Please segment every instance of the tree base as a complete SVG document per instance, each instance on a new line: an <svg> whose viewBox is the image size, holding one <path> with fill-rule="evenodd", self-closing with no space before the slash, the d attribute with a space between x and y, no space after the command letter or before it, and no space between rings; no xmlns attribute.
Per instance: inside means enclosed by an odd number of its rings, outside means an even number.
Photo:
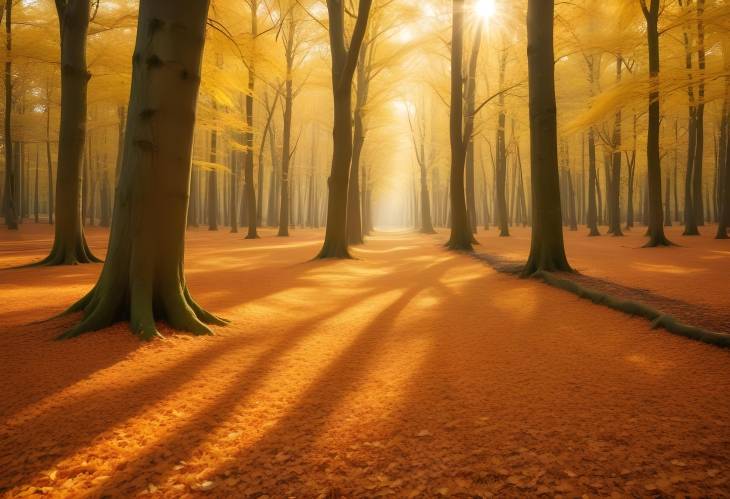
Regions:
<svg viewBox="0 0 730 499"><path fill-rule="evenodd" d="M49 255L41 261L27 265L27 267L48 266L73 265L96 263L102 263L104 261L93 255L84 237L82 236L80 241L78 241L70 248L64 244L55 243Z"/></svg>
<svg viewBox="0 0 730 499"><path fill-rule="evenodd" d="M245 239L260 239L260 237L257 233L253 233L253 234L250 233L245 236Z"/></svg>
<svg viewBox="0 0 730 499"><path fill-rule="evenodd" d="M329 242L325 240L323 246L315 259L354 259L352 255L349 252L347 244L340 242Z"/></svg>
<svg viewBox="0 0 730 499"><path fill-rule="evenodd" d="M641 247L647 248L656 247L669 247L678 246L670 241L663 234L660 236L650 236L650 240L645 244Z"/></svg>
<svg viewBox="0 0 730 499"><path fill-rule="evenodd" d="M99 283L93 290L66 310L62 315L83 311L84 317L77 325L61 334L56 339L60 340L73 338L82 334L99 330L121 321L128 321L133 332L145 341L163 337L156 328L155 320L162 320L175 329L197 335L213 335L208 325L226 326L229 321L217 317L206 311L193 300L186 287L176 292L163 294L160 292L152 299L143 292L135 299L126 300L121 298L122 293L110 293L103 284Z"/></svg>

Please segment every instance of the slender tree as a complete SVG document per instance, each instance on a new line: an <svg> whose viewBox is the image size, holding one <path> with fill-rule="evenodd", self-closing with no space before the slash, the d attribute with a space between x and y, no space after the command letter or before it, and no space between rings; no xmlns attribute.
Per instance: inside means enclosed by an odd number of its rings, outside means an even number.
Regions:
<svg viewBox="0 0 730 499"><path fill-rule="evenodd" d="M648 44L649 62L649 73L651 81L651 87L649 95L649 111L647 139L648 196L648 206L644 208L648 211L648 231L649 239L645 247L668 246L672 244L665 236L663 228L662 190L659 145L660 120L659 83L660 62L659 53L659 34L658 25L660 9L660 0L650 0L647 6L647 0L640 0L647 27L646 31Z"/></svg>
<svg viewBox="0 0 730 499"><path fill-rule="evenodd" d="M3 197L3 213L8 230L18 230L17 207L16 176L14 165L13 146L11 130L12 98L12 64L11 60L12 42L12 1L5 0L6 54L4 78L5 101L4 116L4 141L5 163L5 179Z"/></svg>
<svg viewBox="0 0 730 499"><path fill-rule="evenodd" d="M133 60L132 83L123 157L109 243L109 252L97 284L86 296L71 307L69 311L84 311L84 319L61 337L69 337L108 326L119 320L128 320L133 331L146 340L159 335L154 321L163 319L173 328L197 334L211 334L206 324L221 324L225 323L203 310L190 296L183 275L184 238L190 181L192 142L197 97L199 88L208 4L207 0L140 0L139 23Z"/></svg>
<svg viewBox="0 0 730 499"><path fill-rule="evenodd" d="M464 0L452 0L451 73L450 126L450 141L451 157L449 190L451 223L450 237L447 243L448 249L471 251L474 238L469 222L466 205L464 180L465 170L466 144L472 133L469 123L464 128L463 111L463 72L462 68L463 50Z"/></svg>
<svg viewBox="0 0 730 499"><path fill-rule="evenodd" d="M333 152L330 176L327 183L329 187L325 239L317 258L351 258L348 249L347 226L347 205L349 178L352 150L352 121L351 98L352 82L368 21L372 0L360 0L357 17L348 48L345 44L344 0L326 0L329 16L329 34L332 65L331 73L332 81L334 112L333 137Z"/></svg>
<svg viewBox="0 0 730 499"><path fill-rule="evenodd" d="M522 272L522 276L529 276L539 271L572 271L566 257L563 243L558 164L556 103L555 98L553 34L554 0L529 0L527 13L529 102L531 158L532 214L532 230L530 254Z"/></svg>

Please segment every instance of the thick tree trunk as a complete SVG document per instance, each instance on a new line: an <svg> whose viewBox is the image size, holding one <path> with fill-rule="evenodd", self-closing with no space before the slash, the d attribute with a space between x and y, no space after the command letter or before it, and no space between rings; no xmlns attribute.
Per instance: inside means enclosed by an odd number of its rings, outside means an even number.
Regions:
<svg viewBox="0 0 730 499"><path fill-rule="evenodd" d="M206 324L224 324L221 320L204 311L190 296L183 275L184 238L190 179L192 141L204 41L208 2L199 0L141 0L136 45L133 60L132 86L125 139L125 146L107 258L97 284L90 293L70 308L68 312L83 311L84 316L80 323L61 336L68 337L103 328L121 320L128 320L133 331L146 340L159 335L154 321L164 320L173 328L199 334L211 334Z"/></svg>
<svg viewBox="0 0 730 499"><path fill-rule="evenodd" d="M663 228L662 190L659 145L660 123L659 84L658 80L660 68L658 19L660 0L650 0L650 7L646 7L645 0L642 0L642 8L645 16L647 27L647 38L649 50L649 72L651 80L651 88L649 96L649 109L647 143L648 195L649 240L645 246L650 247L672 245L666 237Z"/></svg>
<svg viewBox="0 0 730 499"><path fill-rule="evenodd" d="M554 14L554 0L529 0L527 15L528 47L527 51L528 59L531 159L532 211L533 226L532 230L530 254L521 275L529 276L539 271L572 271L565 255L561 222L560 197L558 172L557 123L554 78L553 22Z"/></svg>
<svg viewBox="0 0 730 499"><path fill-rule="evenodd" d="M14 230L18 230L17 209L16 174L13 164L13 146L11 130L12 100L12 65L11 61L12 39L11 29L12 23L12 1L5 1L6 50L6 57L4 79L5 100L4 113L4 141L5 163L5 177L3 197L3 213L8 229Z"/></svg>
<svg viewBox="0 0 730 499"><path fill-rule="evenodd" d="M92 254L85 240L82 223L81 172L86 134L87 86L90 75L87 70L86 61L86 40L91 6L87 0L69 0L64 6L60 6L58 11L61 30L61 113L56 185L55 226L55 237L53 247L48 256L37 265L58 265L98 262L101 261Z"/></svg>

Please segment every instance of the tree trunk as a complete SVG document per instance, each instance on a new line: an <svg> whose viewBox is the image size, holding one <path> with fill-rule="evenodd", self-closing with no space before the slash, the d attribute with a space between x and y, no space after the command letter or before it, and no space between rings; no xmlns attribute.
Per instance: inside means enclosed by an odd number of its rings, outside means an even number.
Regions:
<svg viewBox="0 0 730 499"><path fill-rule="evenodd" d="M98 262L101 261L92 254L85 240L82 222L81 172L86 134L87 86L90 75L87 70L86 61L86 40L91 6L87 0L70 0L64 5L57 3L61 35L61 110L59 144L57 168L55 213L56 217L54 246L48 256L37 265L58 265Z"/></svg>
<svg viewBox="0 0 730 499"><path fill-rule="evenodd" d="M697 226L704 226L703 179L704 137L704 112L705 86L704 81L705 63L704 24L703 20L704 12L704 0L697 0L697 46L699 77L698 90L698 99L695 118L696 128L696 144L694 153L695 155L692 181L694 221Z"/></svg>
<svg viewBox="0 0 730 499"><path fill-rule="evenodd" d="M39 223L39 146L37 145L35 146L36 152L35 164L34 187L34 201L33 199L34 207L34 219L35 223Z"/></svg>
<svg viewBox="0 0 730 499"><path fill-rule="evenodd" d="M360 0L357 19L352 35L349 50L345 46L344 2L340 0L327 0L329 16L329 33L332 64L332 79L334 114L333 123L333 151L330 175L328 179L328 198L325 240L317 258L351 258L348 250L347 223L347 201L349 189L349 178L352 155L352 133L351 90L353 77L366 29L372 0Z"/></svg>
<svg viewBox="0 0 730 499"><path fill-rule="evenodd" d="M466 85L466 100L465 104L466 118L469 129L473 129L476 93L476 76L478 55L481 44L483 23L478 23L470 56ZM474 141L472 136L465 137L466 143L465 170L467 212L470 226L472 233L477 233L477 217L475 196L474 165Z"/></svg>
<svg viewBox="0 0 730 499"><path fill-rule="evenodd" d="M46 109L47 119L46 153L47 170L48 206L48 220L49 224L54 224L54 195L53 172L53 167L50 134L50 107ZM49 103L46 105L50 105L50 101Z"/></svg>
<svg viewBox="0 0 730 499"><path fill-rule="evenodd" d="M572 271L565 255L561 222L560 196L558 172L557 127L554 76L553 30L554 0L529 0L527 13L529 101L531 156L532 214L533 223L530 254L521 275L529 276L539 271Z"/></svg>
<svg viewBox="0 0 730 499"><path fill-rule="evenodd" d="M5 1L6 55L4 82L5 89L4 128L5 172L5 179L3 197L3 213L8 229L14 230L18 230L17 209L16 174L13 164L13 146L11 130L12 100L12 67L11 58L12 42L11 27L12 1Z"/></svg>
<svg viewBox="0 0 730 499"><path fill-rule="evenodd" d="M450 125L450 144L451 154L450 177L450 204L451 226L450 237L447 245L448 249L472 251L473 234L468 220L465 196L465 187L464 183L465 171L466 142L471 134L471 129L467 126L467 130L463 131L463 94L462 71L463 46L464 0L452 0L452 9L451 72Z"/></svg>
<svg viewBox="0 0 730 499"><path fill-rule="evenodd" d="M590 128L588 135L588 149L589 157L588 180L588 201L587 224L589 231L589 236L599 236L597 207L596 200L596 189L598 182L596 172L596 156L595 137L593 128Z"/></svg>
<svg viewBox="0 0 730 499"><path fill-rule="evenodd" d="M365 140L364 109L367 103L369 84L366 68L366 56L368 48L368 44L364 42L360 52L356 74L356 101L354 113L353 140L353 146L350 173L347 213L348 243L354 245L363 243L362 216L361 210L359 173L361 155Z"/></svg>
<svg viewBox="0 0 730 499"><path fill-rule="evenodd" d="M253 131L255 78L254 65L254 61L251 60L248 67L248 91L245 98L246 106L246 121L247 125L246 136L246 143L247 149L244 175L245 179L245 201L247 205L248 219L248 228L246 239L255 239L259 238L257 231L257 225L259 217L257 210L256 193L254 182L254 163L253 159L254 141ZM256 38L258 34L257 27L257 17L258 3L256 0L252 0L250 5L251 7L251 34L255 53Z"/></svg>
<svg viewBox="0 0 730 499"><path fill-rule="evenodd" d="M287 80L285 86L285 93L282 152L281 159L281 177L280 198L279 221L278 236L289 236L289 195L290 191L289 174L289 168L291 157L290 147L293 97L293 93L291 77L291 59L288 58L287 65Z"/></svg>
<svg viewBox="0 0 730 499"><path fill-rule="evenodd" d="M163 320L173 328L199 334L211 334L206 324L224 324L221 320L204 311L189 295L183 274L184 237L190 181L192 141L206 23L208 2L199 0L141 0L136 45L133 60L132 84L124 150L107 258L96 287L68 310L85 312L82 321L61 336L65 338L106 327L120 320L128 320L133 331L145 340L159 335L154 321Z"/></svg>
<svg viewBox="0 0 730 499"><path fill-rule="evenodd" d="M208 227L210 231L218 230L218 216L219 212L218 189L218 182L217 167L213 167L207 174L208 184L207 207L208 205ZM217 132L215 128L211 130L210 141L209 161L215 165L217 158Z"/></svg>
<svg viewBox="0 0 730 499"><path fill-rule="evenodd" d="M650 5L647 9L645 0L641 0L647 26L647 38L649 50L649 72L651 80L651 88L649 96L649 113L648 122L647 145L648 190L649 240L645 246L651 247L672 245L666 237L663 228L662 190L659 145L660 123L659 84L658 80L660 68L659 51L659 40L658 21L660 0L650 0Z"/></svg>

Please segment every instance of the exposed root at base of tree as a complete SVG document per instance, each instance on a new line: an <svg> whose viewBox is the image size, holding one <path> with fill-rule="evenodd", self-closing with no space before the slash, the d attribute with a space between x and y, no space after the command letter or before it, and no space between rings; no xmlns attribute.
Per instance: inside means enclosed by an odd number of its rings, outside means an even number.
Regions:
<svg viewBox="0 0 730 499"><path fill-rule="evenodd" d="M730 348L730 334L717 332L683 323L672 316L640 302L624 299L583 286L569 279L559 277L553 273L545 271L537 271L529 276L552 286L572 293L581 298L589 300L596 304L605 306L612 309L623 312L629 315L642 317L650 320L653 328L662 328L671 333L725 348ZM474 254L475 258L485 262L499 272L518 276L523 272L524 264L485 254Z"/></svg>
<svg viewBox="0 0 730 499"><path fill-rule="evenodd" d="M69 249L60 244L54 245L49 255L40 261L20 266L19 268L50 266L73 265L95 263L103 263L103 261L94 255L86 243L85 239L82 240L76 244L74 249Z"/></svg>
<svg viewBox="0 0 730 499"><path fill-rule="evenodd" d="M76 325L55 338L59 340L74 338L84 333L96 331L121 321L128 321L133 332L145 341L163 337L157 329L155 321L160 320L165 322L175 329L195 335L213 335L209 325L226 326L230 321L214 316L202 308L191 296L186 286L165 296L149 296L143 292L135 299L124 298L121 293L113 293L98 284L95 288L65 311L62 315L83 311L83 319Z"/></svg>
<svg viewBox="0 0 730 499"><path fill-rule="evenodd" d="M350 253L347 244L337 243L329 243L325 241L320 251L317 255L313 260L324 259L355 259Z"/></svg>

